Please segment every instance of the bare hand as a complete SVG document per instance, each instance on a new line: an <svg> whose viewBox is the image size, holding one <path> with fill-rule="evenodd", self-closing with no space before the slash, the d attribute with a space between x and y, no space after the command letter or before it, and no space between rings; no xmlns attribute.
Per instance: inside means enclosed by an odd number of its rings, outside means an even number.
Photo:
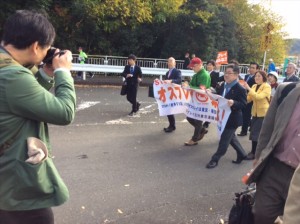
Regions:
<svg viewBox="0 0 300 224"><path fill-rule="evenodd" d="M243 87L248 90L250 90L250 87L247 82L244 82L244 83Z"/></svg>
<svg viewBox="0 0 300 224"><path fill-rule="evenodd" d="M234 103L235 102L231 99L227 101L229 102L228 103L229 107L231 107Z"/></svg>
<svg viewBox="0 0 300 224"><path fill-rule="evenodd" d="M63 50L65 51L65 53L61 55L57 55L53 58L52 62L52 66L54 70L58 68L65 68L70 70L72 66L72 55L71 51L67 50ZM57 53L61 50L57 49L56 49L55 53Z"/></svg>
<svg viewBox="0 0 300 224"><path fill-rule="evenodd" d="M134 76L131 74L127 74L126 78L129 78Z"/></svg>
<svg viewBox="0 0 300 224"><path fill-rule="evenodd" d="M142 82L142 79L140 78L138 78L138 82Z"/></svg>
<svg viewBox="0 0 300 224"><path fill-rule="evenodd" d="M187 83L186 81L182 83L182 87L189 87L188 81Z"/></svg>
<svg viewBox="0 0 300 224"><path fill-rule="evenodd" d="M172 83L172 80L164 80L165 83Z"/></svg>

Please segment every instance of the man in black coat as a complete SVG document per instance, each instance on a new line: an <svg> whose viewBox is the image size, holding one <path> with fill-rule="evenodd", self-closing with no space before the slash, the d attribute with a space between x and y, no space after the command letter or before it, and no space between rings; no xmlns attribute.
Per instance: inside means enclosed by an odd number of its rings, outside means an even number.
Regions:
<svg viewBox="0 0 300 224"><path fill-rule="evenodd" d="M168 66L169 70L166 74L164 80L169 83L173 83L178 84L180 85L182 81L181 76L181 71L175 68L176 64L175 58L171 57L168 59ZM164 131L168 133L173 131L176 129L175 122L175 116L173 115L168 115L169 126L166 128L164 128Z"/></svg>
<svg viewBox="0 0 300 224"><path fill-rule="evenodd" d="M183 65L183 69L188 69L188 65L190 64L190 59L188 51L185 55L184 64Z"/></svg>
<svg viewBox="0 0 300 224"><path fill-rule="evenodd" d="M251 117L251 111L253 103L251 101L249 104L248 102L243 112L243 123L241 131L239 134L236 135L240 136L246 136L250 125ZM250 63L249 74L246 75L244 79L251 88L255 83L255 78L254 80L255 73L259 70L259 66L258 63L254 62L252 62Z"/></svg>
<svg viewBox="0 0 300 224"><path fill-rule="evenodd" d="M122 74L122 76L126 79L127 85L127 99L132 105L132 109L130 113L127 115L132 116L138 111L141 104L136 100L137 96L138 86L139 84L142 80L142 72L140 67L136 65L136 56L132 54L128 56L128 65L126 65Z"/></svg>
<svg viewBox="0 0 300 224"><path fill-rule="evenodd" d="M224 76L225 82L221 86L217 93L228 99L228 104L231 109L231 113L226 124L225 128L222 132L217 151L212 157L210 162L205 167L209 169L216 167L220 159L226 152L228 148L229 144L236 150L237 155L237 159L232 161L234 164L239 164L246 158L247 154L238 140L235 134L237 128L242 125L242 111L245 107L247 102L246 91L238 82L238 78L240 71L238 66L233 64L229 64L226 68Z"/></svg>

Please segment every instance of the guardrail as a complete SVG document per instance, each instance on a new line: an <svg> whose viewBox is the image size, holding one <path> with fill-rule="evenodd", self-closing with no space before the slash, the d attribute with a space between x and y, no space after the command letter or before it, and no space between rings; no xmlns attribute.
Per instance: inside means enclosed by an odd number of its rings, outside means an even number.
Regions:
<svg viewBox="0 0 300 224"><path fill-rule="evenodd" d="M86 78L86 72L92 72L111 73L122 73L124 69L124 66L103 65L83 64L73 63L72 67L72 71L82 71L83 73L83 80L87 79ZM150 75L159 76L160 79L162 79L162 76L165 75L168 70L167 68L155 68L145 67L141 67L142 73L146 75ZM182 76L187 77L185 76L191 77L195 73L191 70L187 70L181 69Z"/></svg>
<svg viewBox="0 0 300 224"><path fill-rule="evenodd" d="M119 66L123 66L127 65L127 57L114 56L100 55L90 55L87 59L86 64L106 65ZM147 58L138 58L136 62L137 65L141 67L156 68L168 68L167 63L167 59ZM247 74L248 69L248 65L242 64L239 66L242 74ZM184 61L182 60L176 60L176 68L182 70L183 68ZM78 54L73 54L73 60L75 63L79 63L78 58ZM226 71L225 70L226 65L221 65L220 70L222 72ZM203 65L205 69L206 67L206 62L203 62Z"/></svg>
<svg viewBox="0 0 300 224"><path fill-rule="evenodd" d="M95 64L83 64L73 63L72 66L72 71L82 71L83 73L83 80L87 79L86 78L86 72L90 72L109 73L122 73L124 69L124 66L105 65ZM157 68L145 67L141 67L143 74L148 75L159 76L159 80L160 79L165 75L168 70L167 68ZM185 77L192 77L194 74L193 70L189 70L181 69L182 76ZM279 77L278 79L278 83L282 83L284 78L285 77ZM246 73L242 73L240 74L243 79L246 74ZM220 76L224 75L224 73L220 71Z"/></svg>

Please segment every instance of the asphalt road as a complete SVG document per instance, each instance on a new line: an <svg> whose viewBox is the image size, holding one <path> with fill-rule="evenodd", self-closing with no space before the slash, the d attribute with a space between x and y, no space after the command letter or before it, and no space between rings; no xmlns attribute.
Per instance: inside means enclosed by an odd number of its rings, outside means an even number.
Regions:
<svg viewBox="0 0 300 224"><path fill-rule="evenodd" d="M249 160L237 166L230 161L236 158L235 152L230 146L227 153L219 162L219 166L211 170L204 168L217 148L218 139L215 125L211 125L208 133L198 145L189 147L182 144L191 137L193 130L192 126L186 121L184 115L176 115L176 131L172 133L164 133L162 129L168 125L167 118L159 116L156 103L153 98L147 98L148 89L144 86L139 89L138 98L141 103L140 112L134 117L127 116L131 108L125 97L119 95L120 87L77 87L77 109L75 121L70 126L58 126L50 125L50 137L53 149L54 161L70 192L70 199L64 205L54 208L55 219L57 224L100 224L104 223L113 224L215 224L219 223L220 219L227 220L230 208L233 204L234 192L238 192L246 187L241 183L241 178L253 166ZM247 137L239 137L246 151L250 150L250 142Z"/></svg>

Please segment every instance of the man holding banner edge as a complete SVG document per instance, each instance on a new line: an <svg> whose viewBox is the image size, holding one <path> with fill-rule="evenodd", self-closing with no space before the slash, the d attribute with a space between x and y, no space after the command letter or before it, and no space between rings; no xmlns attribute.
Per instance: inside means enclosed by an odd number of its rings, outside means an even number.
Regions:
<svg viewBox="0 0 300 224"><path fill-rule="evenodd" d="M232 161L234 164L239 164L245 159L247 155L245 151L236 137L235 132L238 127L242 125L242 109L245 108L247 100L246 95L246 91L238 82L238 78L240 71L239 67L233 64L229 64L226 68L224 76L225 81L218 90L218 94L228 99L228 104L231 109L231 113L227 121L224 131L222 132L217 151L212 157L210 161L205 167L209 169L214 168L217 166L220 159L226 152L228 148L229 144L236 150L237 154L237 159Z"/></svg>
<svg viewBox="0 0 300 224"><path fill-rule="evenodd" d="M202 60L200 58L196 57L191 60L191 63L187 67L193 69L195 73L193 76L191 81L189 85L191 88L198 89L205 89L210 88L211 80L209 73L207 72L203 66ZM203 127L203 121L194 119L195 118L187 117L188 122L195 128L194 133L191 139L183 144L187 146L197 145L199 140L200 141L208 131ZM187 87L188 86L187 82L183 83L183 87Z"/></svg>

